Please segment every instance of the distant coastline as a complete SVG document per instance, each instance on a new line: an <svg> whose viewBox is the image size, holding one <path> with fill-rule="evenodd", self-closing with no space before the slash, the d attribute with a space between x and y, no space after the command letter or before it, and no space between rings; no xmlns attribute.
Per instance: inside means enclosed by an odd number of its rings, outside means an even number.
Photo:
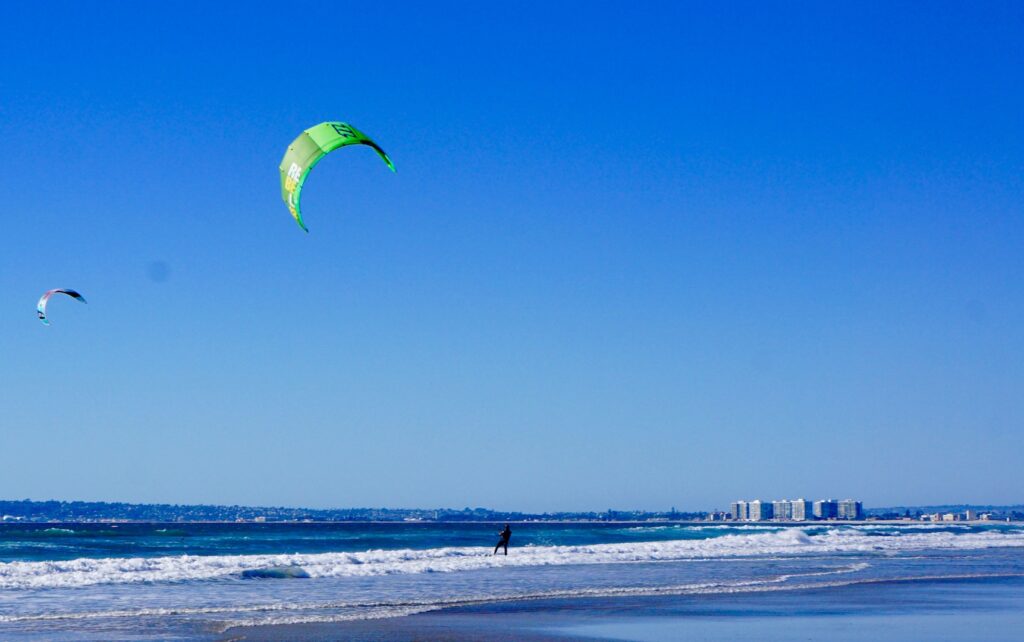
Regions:
<svg viewBox="0 0 1024 642"><path fill-rule="evenodd" d="M651 522L693 524L740 523L711 518L719 511L639 511L623 510L535 513L498 511L482 508L399 509L379 508L315 509L283 507L204 505L146 504L111 502L0 500L0 523L328 523L472 523L476 522L615 523L640 523ZM907 523L922 515L948 511L963 512L968 510L993 514L1000 520L1024 521L1024 504L1003 506L979 505L908 506L865 510L866 520L839 520L843 523ZM834 520L780 521L742 522L750 524L784 524L797 526L829 523Z"/></svg>

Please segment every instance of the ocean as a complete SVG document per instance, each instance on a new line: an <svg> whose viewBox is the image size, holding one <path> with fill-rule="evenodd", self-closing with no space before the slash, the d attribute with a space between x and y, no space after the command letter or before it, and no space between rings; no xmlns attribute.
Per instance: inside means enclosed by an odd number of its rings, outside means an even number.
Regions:
<svg viewBox="0 0 1024 642"><path fill-rule="evenodd" d="M650 523L514 523L509 556L491 555L501 525L457 523L149 524L0 524L0 639L218 639L231 627L397 618L436 611L525 602L687 596L691 604L713 596L787 595L802 591L899 583L905 586L947 580L1004 581L1024 577L1024 524L889 524L739 525Z"/></svg>

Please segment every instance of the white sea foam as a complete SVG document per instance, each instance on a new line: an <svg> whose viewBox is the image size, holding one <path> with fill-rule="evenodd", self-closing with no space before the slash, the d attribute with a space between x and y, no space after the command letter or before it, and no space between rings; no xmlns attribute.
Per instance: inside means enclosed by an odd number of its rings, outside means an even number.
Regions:
<svg viewBox="0 0 1024 642"><path fill-rule="evenodd" d="M894 554L933 549L980 549L998 547L1024 547L1024 531L941 532L916 532L876 535L854 529L836 528L823 531L793 528L777 531L739 534L702 539L568 546L537 546L517 548L510 556L494 556L485 548L453 547L421 550L405 549L339 553L209 556L182 556L147 558L86 558L64 561L0 563L0 589L75 587L102 584L212 580L239 577L246 571L279 567L301 567L311 578L468 571L496 567L632 563L842 553Z"/></svg>
<svg viewBox="0 0 1024 642"><path fill-rule="evenodd" d="M1017 573L997 574L958 574L954 575L840 579L842 575L860 572L870 565L859 563L820 572L787 574L758 580L712 582L646 587L602 587L537 591L489 596L480 595L446 599L364 602L348 602L274 603L217 607L155 608L0 616L0 624L21 624L90 620L156 618L175 616L212 618L220 632L239 626L333 622L399 617L457 607L478 606L501 602L591 598L734 594L831 588L863 584L1010 577L1022 577ZM832 580L806 582L814 576L835 576Z"/></svg>
<svg viewBox="0 0 1024 642"><path fill-rule="evenodd" d="M835 576L858 572L870 568L868 563L855 563L826 570L785 574L759 579L638 587L600 587L507 593L498 596L472 595L460 598L363 602L334 601L302 603L273 603L246 605L171 608L161 607L15 615L0 615L0 623L42 622L90 619L220 615L251 617L246 623L267 623L267 613L290 612L289 621L335 621L341 619L361 619L402 615L458 606L480 605L495 602L569 598L741 592L782 584L794 579L806 579L823 576ZM301 612L345 610L349 613L307 616Z"/></svg>

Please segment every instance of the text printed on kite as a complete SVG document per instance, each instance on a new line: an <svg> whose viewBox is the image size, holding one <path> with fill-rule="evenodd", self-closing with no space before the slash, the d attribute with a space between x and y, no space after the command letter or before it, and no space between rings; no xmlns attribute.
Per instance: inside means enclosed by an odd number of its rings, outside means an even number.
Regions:
<svg viewBox="0 0 1024 642"><path fill-rule="evenodd" d="M282 196L292 216L303 230L309 232L303 221L300 206L301 190L310 170L327 154L341 147L360 144L372 147L394 173L395 168L387 154L369 137L351 125L343 122L325 122L305 130L290 144L280 164L280 172Z"/></svg>
<svg viewBox="0 0 1024 642"><path fill-rule="evenodd" d="M87 303L84 297L76 291L71 289L59 288L50 290L44 293L39 300L37 306L37 314L40 321L45 325L50 325L46 315L47 306L50 299L54 294L64 294L77 300L83 303Z"/></svg>

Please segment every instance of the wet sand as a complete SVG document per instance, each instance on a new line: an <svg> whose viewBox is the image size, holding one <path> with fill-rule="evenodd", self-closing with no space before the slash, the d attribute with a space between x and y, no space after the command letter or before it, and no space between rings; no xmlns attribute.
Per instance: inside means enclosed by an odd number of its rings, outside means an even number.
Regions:
<svg viewBox="0 0 1024 642"><path fill-rule="evenodd" d="M877 642L881 640L960 642L1018 642L1024 639L1024 578L886 582L819 589L723 595L543 600L461 607L397 618L330 623L291 624L229 629L221 639L254 641L291 640L306 642L337 640L384 642L412 640L562 642L566 640L631 640L641 642L659 642L665 640L739 640L743 641L830 640L841 642Z"/></svg>

